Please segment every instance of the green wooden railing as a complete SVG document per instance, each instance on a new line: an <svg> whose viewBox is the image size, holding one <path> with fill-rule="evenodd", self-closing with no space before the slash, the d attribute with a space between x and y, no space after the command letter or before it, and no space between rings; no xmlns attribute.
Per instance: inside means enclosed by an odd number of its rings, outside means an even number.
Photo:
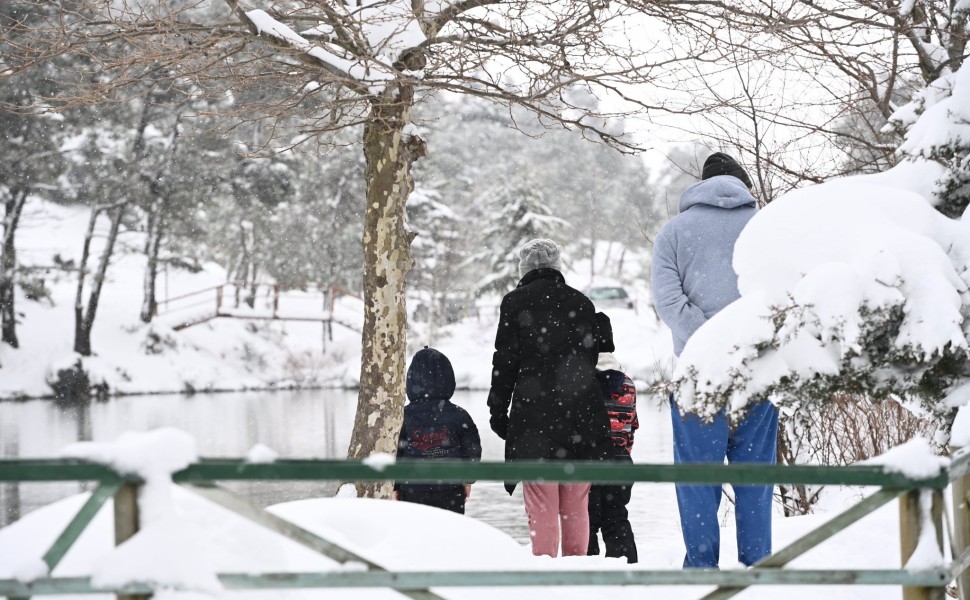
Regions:
<svg viewBox="0 0 970 600"><path fill-rule="evenodd" d="M879 466L820 467L810 466L693 464L677 465L565 462L472 463L456 461L399 462L381 467L350 461L314 460L280 460L265 465L231 459L205 459L173 475L174 482L226 508L338 562L361 562L367 570L294 573L224 573L217 576L227 590L384 587L396 590L405 597L422 600L442 598L429 589L491 586L716 585L717 589L704 596L702 600L725 600L754 585L864 585L903 586L904 600L943 600L948 585L955 580L960 599L970 600L970 576L965 572L970 564L970 450L954 453L949 467L932 478L912 479ZM633 482L719 484L789 484L869 486L881 489L750 568L745 570L505 571L435 572L389 572L377 564L292 523L254 506L213 482L242 480L387 481L541 481L610 483ZM783 568L790 562L885 504L900 498L900 547L903 566L915 549L923 527L931 523L942 556L948 535L950 560L942 567L923 569L863 569L811 570ZM99 485L43 557L51 573L107 500L114 498L115 540L118 545L138 531L137 478L120 474L103 465L60 459L0 460L0 482L96 481ZM17 600L41 595L111 593L122 599L146 598L154 591L149 584L133 584L117 588L95 588L87 577L49 577L28 583L0 579L0 595ZM952 483L953 519L945 519L943 493Z"/></svg>

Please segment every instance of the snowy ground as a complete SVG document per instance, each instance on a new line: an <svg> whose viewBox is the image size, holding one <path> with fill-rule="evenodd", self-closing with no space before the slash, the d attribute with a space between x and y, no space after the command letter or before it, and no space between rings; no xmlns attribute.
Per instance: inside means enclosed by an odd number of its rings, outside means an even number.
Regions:
<svg viewBox="0 0 970 600"><path fill-rule="evenodd" d="M326 356L321 354L322 326L318 323L248 321L232 319L218 319L176 333L170 328L195 312L206 312L215 306L215 292L197 298L204 306L175 305L183 311L161 316L149 327L139 321L144 258L138 253L143 237L139 234L127 234L119 238L119 247L109 268L92 336L94 355L84 365L116 393L148 393L257 388L300 385L342 385L355 383L360 366L351 369L341 357L349 357L359 342L359 335L337 325ZM53 367L73 362L74 300L77 272L51 269L43 274L51 301L29 301L18 290L17 309L21 316L18 332L21 348L0 347L3 375L0 379L0 398L51 395L46 379ZM56 259L77 262L89 213L84 209L36 201L27 205L17 240L19 263L33 267L51 267ZM222 284L226 279L224 269L210 263L199 273L171 269L158 275L158 299L170 298ZM103 236L94 239L92 254L97 257Z"/></svg>
<svg viewBox="0 0 970 600"><path fill-rule="evenodd" d="M347 499L322 499L285 503L271 510L389 569L410 570L624 569L626 565L621 560L590 557L552 559L532 557L528 549L507 535L476 520L425 507L387 501ZM159 564L137 565L146 572L204 581L203 572L315 571L340 569L336 564L176 487L174 498L179 521L168 524L165 540L159 541L151 559ZM792 564L798 568L898 568L898 526L895 505L889 505ZM38 510L0 532L0 577L8 577L29 557L40 557L87 495L78 495ZM54 573L58 576L80 575L110 568L121 559L112 555L111 505L107 505ZM791 600L814 599L823 592L829 600L900 598L900 590L888 587L827 587L819 588L759 588L743 593L742 598L761 599L783 597ZM679 540L668 533L652 532L639 538L641 569L677 569L682 555ZM391 598L399 596L382 590L249 593L239 596L267 598ZM831 513L776 520L775 544L782 545L827 520ZM634 594L675 600L700 597L708 588L646 588ZM555 598L613 598L617 589L603 588L556 590ZM494 591L462 589L441 592L445 598L492 598ZM729 522L725 523L722 565L731 569L733 529ZM829 497L829 508L833 510L854 501L856 493L843 493ZM503 590L503 598L533 598L538 591L523 588ZM668 505L655 507L675 518ZM183 554L202 562L186 564Z"/></svg>

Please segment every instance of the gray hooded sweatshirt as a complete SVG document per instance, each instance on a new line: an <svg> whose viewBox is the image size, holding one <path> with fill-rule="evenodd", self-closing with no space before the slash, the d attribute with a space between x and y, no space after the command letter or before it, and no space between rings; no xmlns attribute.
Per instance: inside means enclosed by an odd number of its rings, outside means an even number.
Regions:
<svg viewBox="0 0 970 600"><path fill-rule="evenodd" d="M757 202L740 179L729 175L721 175L698 182L685 190L680 199L679 213L662 228L655 240L652 267L652 289L657 312L672 331L675 354L679 356L689 338L708 319L739 297L736 274L732 266L734 245L743 228L757 211Z"/></svg>

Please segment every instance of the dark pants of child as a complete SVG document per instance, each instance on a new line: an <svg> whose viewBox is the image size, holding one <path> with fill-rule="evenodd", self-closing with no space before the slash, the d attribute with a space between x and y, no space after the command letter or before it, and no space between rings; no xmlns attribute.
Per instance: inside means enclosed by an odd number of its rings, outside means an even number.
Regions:
<svg viewBox="0 0 970 600"><path fill-rule="evenodd" d="M431 490L427 491L410 489L402 487L399 491L398 500L403 501L422 504L455 512L461 514L465 514L465 496L464 489L461 487L442 490Z"/></svg>
<svg viewBox="0 0 970 600"><path fill-rule="evenodd" d="M597 536L598 531L602 531L603 539L607 557L626 557L629 564L638 562L637 550L631 525L628 516L627 506L631 499L632 483L623 485L591 485L588 504L590 528L588 555L599 555L600 551ZM625 462L630 460L627 455Z"/></svg>

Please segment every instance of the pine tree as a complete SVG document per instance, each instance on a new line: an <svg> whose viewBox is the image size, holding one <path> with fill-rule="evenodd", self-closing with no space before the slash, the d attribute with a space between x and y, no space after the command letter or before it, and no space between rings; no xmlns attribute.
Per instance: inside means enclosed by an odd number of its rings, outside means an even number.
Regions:
<svg viewBox="0 0 970 600"><path fill-rule="evenodd" d="M518 267L518 250L527 241L537 238L550 238L556 240L571 225L563 219L553 216L541 192L532 181L525 180L503 186L492 198L485 198L482 204L490 214L486 219L488 223L481 235L482 249L473 255L471 260L484 266L486 272L474 286L476 295L491 293L504 294L514 288L520 278Z"/></svg>

